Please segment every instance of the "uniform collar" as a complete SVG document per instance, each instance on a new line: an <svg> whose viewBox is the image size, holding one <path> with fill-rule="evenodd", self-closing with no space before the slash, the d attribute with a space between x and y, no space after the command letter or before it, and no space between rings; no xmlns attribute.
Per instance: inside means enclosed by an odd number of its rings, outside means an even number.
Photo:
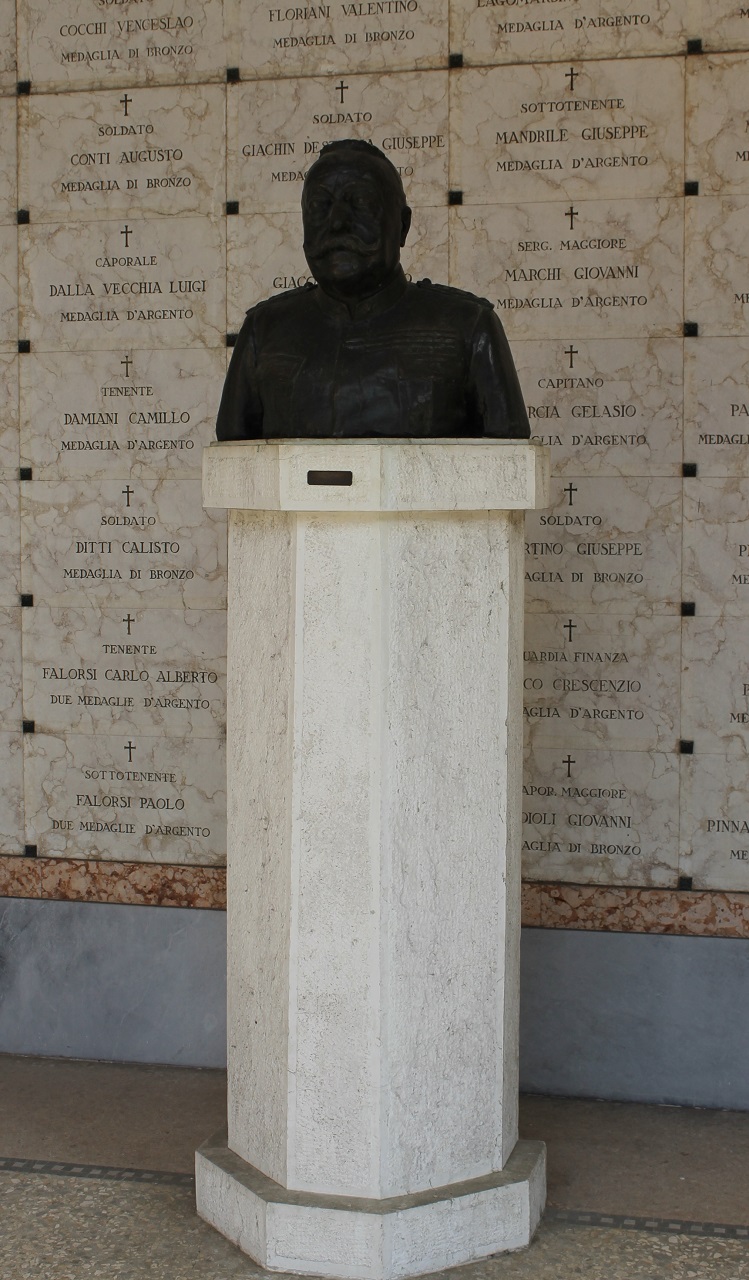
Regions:
<svg viewBox="0 0 749 1280"><path fill-rule="evenodd" d="M314 293L318 304L327 315L346 321L361 321L379 316L395 304L405 293L408 283L402 269L399 265L393 278L382 290L362 300L355 300L350 304L342 302L327 295L318 284Z"/></svg>

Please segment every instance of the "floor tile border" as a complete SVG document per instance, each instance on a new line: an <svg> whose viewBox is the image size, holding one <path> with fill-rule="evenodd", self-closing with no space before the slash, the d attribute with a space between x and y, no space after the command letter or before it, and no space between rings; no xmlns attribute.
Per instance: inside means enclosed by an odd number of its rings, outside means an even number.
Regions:
<svg viewBox="0 0 749 1280"><path fill-rule="evenodd" d="M8 1157L0 1157L0 1173L17 1173L99 1180L117 1182L181 1186L193 1188L195 1177L191 1174L114 1167L98 1164L27 1159Z"/></svg>
<svg viewBox="0 0 749 1280"><path fill-rule="evenodd" d="M675 1218L658 1218L643 1216L612 1214L580 1210L572 1210L547 1207L543 1218L548 1222L566 1223L576 1226L590 1226L669 1234L685 1234L690 1236L749 1240L749 1225L700 1222Z"/></svg>
<svg viewBox="0 0 749 1280"><path fill-rule="evenodd" d="M582 1210L564 1209L548 1206L543 1215L545 1222L565 1223L571 1225L717 1238L749 1240L749 1226L708 1222L698 1222L676 1218L666 1218L604 1213ZM123 1183L177 1186L192 1189L194 1185L194 1175L171 1172L114 1167L99 1164L0 1157L0 1173L16 1173L31 1175L65 1177Z"/></svg>

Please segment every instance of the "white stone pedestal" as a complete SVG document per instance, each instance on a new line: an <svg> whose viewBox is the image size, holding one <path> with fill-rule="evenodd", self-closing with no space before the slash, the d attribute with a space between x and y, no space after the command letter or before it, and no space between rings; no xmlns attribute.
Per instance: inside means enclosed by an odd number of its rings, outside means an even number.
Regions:
<svg viewBox="0 0 749 1280"><path fill-rule="evenodd" d="M204 454L204 505L229 511L228 1134L201 1147L196 1163L198 1213L265 1267L329 1276L388 1280L454 1265L528 1244L540 1217L545 1191L543 1144L517 1140L521 774L522 752L523 511L547 504L547 451L510 441L251 442L211 446Z"/></svg>

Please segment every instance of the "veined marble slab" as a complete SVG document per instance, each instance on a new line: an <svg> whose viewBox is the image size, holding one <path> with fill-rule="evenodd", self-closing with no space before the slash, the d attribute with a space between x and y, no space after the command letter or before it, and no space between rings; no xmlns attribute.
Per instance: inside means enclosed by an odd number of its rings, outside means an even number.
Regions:
<svg viewBox="0 0 749 1280"><path fill-rule="evenodd" d="M91 481L32 481L23 486L22 509L23 587L48 605L96 605L103 608L129 605L194 608L220 608L225 600L226 533L224 512L202 510L199 480L174 480L132 479L132 483L119 480Z"/></svg>
<svg viewBox="0 0 749 1280"><path fill-rule="evenodd" d="M303 255L301 213L260 214L227 218L228 331L238 331L248 308L275 294L313 281ZM439 283L446 283L448 274L447 209L421 208L414 211L413 224L401 258L404 271L415 280L427 278Z"/></svg>
<svg viewBox="0 0 749 1280"><path fill-rule="evenodd" d="M226 620L223 610L196 610L53 608L43 604L23 610L24 636L24 713L35 721L37 731L52 733L157 734L171 738L224 736L226 711Z"/></svg>
<svg viewBox="0 0 749 1280"><path fill-rule="evenodd" d="M118 350L123 346L135 348L222 346L225 340L225 296L224 219L197 217L149 219L123 218L116 220L20 228L21 329L35 350Z"/></svg>
<svg viewBox="0 0 749 1280"><path fill-rule="evenodd" d="M512 353L526 400L533 440L552 448L552 473L567 476L633 476L680 475L682 458L683 342L679 339L629 339L523 340L513 341Z"/></svg>
<svg viewBox="0 0 749 1280"><path fill-rule="evenodd" d="M15 606L19 604L20 581L19 484L17 480L0 483L0 544L2 551L0 558L0 606Z"/></svg>
<svg viewBox="0 0 749 1280"><path fill-rule="evenodd" d="M16 5L15 0L0 0L0 87L14 93L18 77L16 66Z"/></svg>
<svg viewBox="0 0 749 1280"><path fill-rule="evenodd" d="M728 335L749 335L749 196L711 197L700 196L685 201L685 319L698 323L700 334L707 336Z"/></svg>
<svg viewBox="0 0 749 1280"><path fill-rule="evenodd" d="M345 73L350 73L446 66L448 53L448 0L382 0L382 4L363 0L337 0L333 3L273 8L256 0L224 0L228 47L231 51L231 65L238 65L244 79ZM336 121L341 130L338 136L345 137L347 124L355 123L345 119L346 98L338 99L344 119Z"/></svg>
<svg viewBox="0 0 749 1280"><path fill-rule="evenodd" d="M682 656L682 735L694 742L694 754L725 754L733 758L746 759L749 742L749 618L717 618L697 616L683 619Z"/></svg>
<svg viewBox="0 0 749 1280"><path fill-rule="evenodd" d="M23 787L23 741L19 726L12 732L0 731L0 749L2 753L3 767L0 773L0 849L4 854L15 855L23 855L24 837Z"/></svg>
<svg viewBox="0 0 749 1280"><path fill-rule="evenodd" d="M573 201L569 199L503 206L465 207L450 210L451 283L490 298L512 338L641 337L678 335L682 334L683 201L666 199Z"/></svg>
<svg viewBox="0 0 749 1280"><path fill-rule="evenodd" d="M16 480L18 476L19 456L19 418L18 414L19 356L10 354L0 354L0 478Z"/></svg>
<svg viewBox="0 0 749 1280"><path fill-rule="evenodd" d="M200 476L202 447L213 439L217 406L226 369L225 349L134 350L125 348L111 352L33 352L20 358L20 396L23 427L21 449L24 464L32 466L35 479L175 478Z"/></svg>
<svg viewBox="0 0 749 1280"><path fill-rule="evenodd" d="M657 10L643 5L640 0L608 0L604 10L599 0L560 0L548 5L522 5L512 0L451 0L451 21L454 49L462 51L467 63L473 65L540 62L556 62L562 60L619 57L683 52L689 30L685 0L659 0Z"/></svg>
<svg viewBox="0 0 749 1280"><path fill-rule="evenodd" d="M705 50L749 50L749 22L745 0L693 0L699 20L699 31Z"/></svg>
<svg viewBox="0 0 749 1280"><path fill-rule="evenodd" d="M679 757L670 753L599 749L593 750L532 747L526 753L523 790L523 879L580 883L673 886L678 873L679 843Z"/></svg>
<svg viewBox="0 0 749 1280"><path fill-rule="evenodd" d="M749 478L701 478L684 480L683 571L683 598L696 604L696 616L727 617L749 617Z"/></svg>
<svg viewBox="0 0 749 1280"><path fill-rule="evenodd" d="M19 734L23 715L21 695L22 672L21 659L21 615L30 611L22 610L17 603L14 607L0 609L0 730Z"/></svg>
<svg viewBox="0 0 749 1280"><path fill-rule="evenodd" d="M684 459L698 463L699 476L729 476L749 474L749 338L719 337L684 341Z"/></svg>
<svg viewBox="0 0 749 1280"><path fill-rule="evenodd" d="M527 613L578 609L589 613L599 608L607 614L678 613L681 599L681 478L552 478L550 509L526 513L525 607Z"/></svg>
<svg viewBox="0 0 749 1280"><path fill-rule="evenodd" d="M0 225L0 352L18 352L18 227L10 225Z"/></svg>
<svg viewBox="0 0 749 1280"><path fill-rule="evenodd" d="M699 182L701 195L716 194L723 195L749 193L749 137L747 131L746 83L747 58L740 54L723 54L688 59L686 63L687 120L686 137L686 177Z"/></svg>
<svg viewBox="0 0 749 1280"><path fill-rule="evenodd" d="M693 889L722 889L749 892L749 809L746 785L746 758L730 758L724 754L685 756L681 757L681 873L693 877Z"/></svg>
<svg viewBox="0 0 749 1280"><path fill-rule="evenodd" d="M19 203L17 187L17 129L16 112L18 99L14 97L0 97L0 223L15 224ZM0 42L0 65L2 65L2 46Z"/></svg>
<svg viewBox="0 0 749 1280"><path fill-rule="evenodd" d="M341 90L341 76L307 77L260 81L230 86L228 97L228 157L227 190L230 199L238 199L242 213L299 210L303 177L324 144L344 136L373 141L399 169L410 205L446 205L448 186L448 71L426 71L383 75L350 75ZM346 116L345 127L338 123L338 115Z"/></svg>
<svg viewBox="0 0 749 1280"><path fill-rule="evenodd" d="M141 0L117 0L116 5L102 5L95 0L67 0L64 5L49 5L43 0L18 0L19 79L31 80L37 89L58 90L95 87L131 86L135 84L225 81L226 67L222 0L155 0L144 13Z"/></svg>
<svg viewBox="0 0 749 1280"><path fill-rule="evenodd" d="M636 751L675 751L679 737L678 708L680 645L680 617L628 617L575 613L527 613L525 621L525 705L526 741L534 747L581 747Z"/></svg>
<svg viewBox="0 0 749 1280"><path fill-rule="evenodd" d="M568 70L563 62L457 71L450 78L451 167L450 188L462 190L464 204L498 204L560 199L641 198L684 194L684 59L639 59L582 62Z"/></svg>
<svg viewBox="0 0 749 1280"><path fill-rule="evenodd" d="M20 179L20 205L30 211L32 223L133 216L203 214L222 215L226 196L225 149L225 86L203 85L174 88L133 88L124 93L119 90L61 94L37 94L19 99Z"/></svg>
<svg viewBox="0 0 749 1280"><path fill-rule="evenodd" d="M219 866L225 859L225 754L223 745L214 738L172 738L134 733L132 737L68 734L63 737L35 733L24 738L26 837L36 843L41 857L69 857Z"/></svg>

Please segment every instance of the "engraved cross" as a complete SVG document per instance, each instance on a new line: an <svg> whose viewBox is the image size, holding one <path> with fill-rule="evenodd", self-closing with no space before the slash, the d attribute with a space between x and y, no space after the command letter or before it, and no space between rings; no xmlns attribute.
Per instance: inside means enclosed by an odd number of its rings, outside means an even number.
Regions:
<svg viewBox="0 0 749 1280"><path fill-rule="evenodd" d="M128 355L120 361L120 364L125 367L125 376L128 377L130 376L130 367L133 362L131 358Z"/></svg>
<svg viewBox="0 0 749 1280"><path fill-rule="evenodd" d="M126 497L126 505L129 509L130 505L130 499L132 495L133 497L135 491L128 484L125 489L120 492Z"/></svg>
<svg viewBox="0 0 749 1280"><path fill-rule="evenodd" d="M127 625L127 635L130 636L131 634L131 627L135 620L136 619L129 614L120 621Z"/></svg>
<svg viewBox="0 0 749 1280"><path fill-rule="evenodd" d="M565 75L565 79L569 80L569 87L570 91L574 91L574 84L575 80L579 75L580 73L576 71L572 66L569 70Z"/></svg>
<svg viewBox="0 0 749 1280"><path fill-rule="evenodd" d="M565 216L569 217L570 221L570 230L574 229L574 221L577 216L579 216L579 212L575 210L572 204L569 209L565 212Z"/></svg>
<svg viewBox="0 0 749 1280"><path fill-rule="evenodd" d="M566 766L567 770L567 777L570 778L571 776L571 766L577 761L568 754L567 758L563 759L561 763Z"/></svg>
<svg viewBox="0 0 749 1280"><path fill-rule="evenodd" d="M133 752L138 749L131 743L130 739L123 749L125 751L128 753L128 757L129 763L132 763L132 758Z"/></svg>
<svg viewBox="0 0 749 1280"><path fill-rule="evenodd" d="M129 246L129 238L132 233L132 231L126 223L125 226L119 233L125 238L125 247L128 248Z"/></svg>
<svg viewBox="0 0 749 1280"><path fill-rule="evenodd" d="M573 638L572 634L575 629L577 629L577 624L574 624L571 619L568 619L568 623L564 624L563 628L568 634L568 639L571 644Z"/></svg>
<svg viewBox="0 0 749 1280"><path fill-rule="evenodd" d="M580 352L571 345L565 349L564 353L568 355L569 359L569 368L572 369L574 368L574 364L573 357Z"/></svg>
<svg viewBox="0 0 749 1280"><path fill-rule="evenodd" d="M574 486L570 480L569 485L562 491L568 495L568 505L571 506L573 505L573 495L578 491L577 486Z"/></svg>
<svg viewBox="0 0 749 1280"><path fill-rule="evenodd" d="M123 106L125 118L128 116L128 108L132 101L132 100L126 92L123 97L119 101Z"/></svg>
<svg viewBox="0 0 749 1280"><path fill-rule="evenodd" d="M344 92L349 89L349 86L347 85L342 80L336 87L340 94L340 101L342 105L344 102Z"/></svg>

